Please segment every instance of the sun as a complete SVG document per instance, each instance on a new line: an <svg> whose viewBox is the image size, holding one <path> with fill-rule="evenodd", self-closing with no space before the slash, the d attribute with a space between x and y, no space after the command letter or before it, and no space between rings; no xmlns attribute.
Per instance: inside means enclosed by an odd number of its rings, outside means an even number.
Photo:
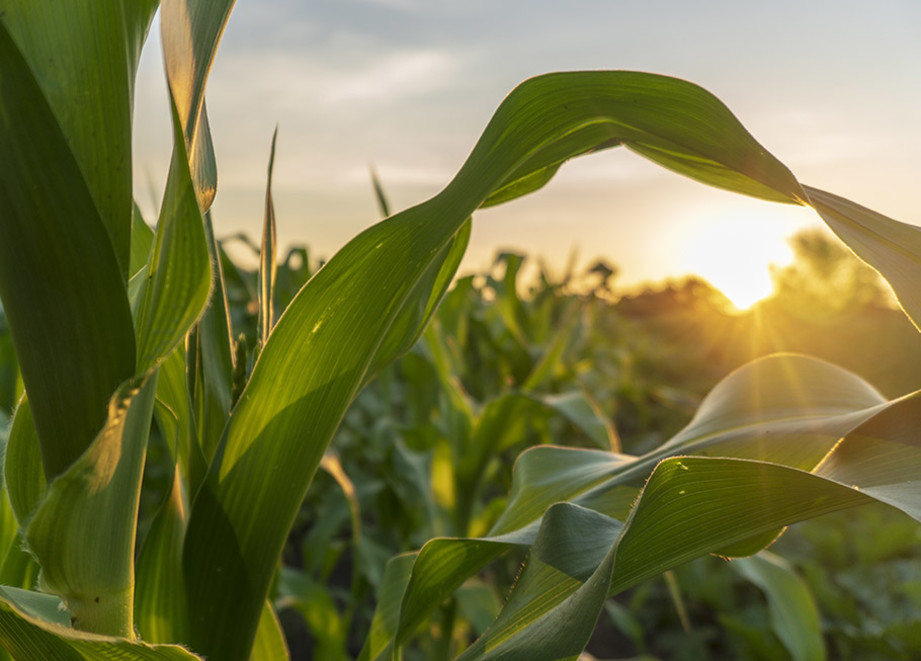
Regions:
<svg viewBox="0 0 921 661"><path fill-rule="evenodd" d="M774 290L770 273L771 265L784 266L792 262L793 254L787 241L793 229L788 218L777 217L773 214L755 213L743 210L730 210L695 217L685 222L680 245L675 246L679 268L686 272L701 276L722 292L738 311L747 310L759 301L770 296Z"/></svg>

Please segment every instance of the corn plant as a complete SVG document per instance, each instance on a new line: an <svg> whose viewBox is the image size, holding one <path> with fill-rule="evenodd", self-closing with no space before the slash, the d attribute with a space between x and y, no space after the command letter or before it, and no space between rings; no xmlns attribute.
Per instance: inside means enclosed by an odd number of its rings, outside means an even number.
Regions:
<svg viewBox="0 0 921 661"><path fill-rule="evenodd" d="M418 339L448 287L466 246L473 212L541 189L567 159L618 145L697 181L771 201L812 206L846 244L887 279L913 322L921 322L921 231L804 184L755 141L720 101L692 83L642 72L553 73L524 82L503 101L456 177L439 194L360 233L309 280L273 326L269 304L274 265L271 198L267 196L258 356L250 372L232 343L208 209L216 191L216 172L204 98L207 75L233 2L162 1L159 7L173 123L173 155L155 233L148 231L131 204L130 139L134 72L157 2L2 0L0 18L0 292L25 390L11 424L5 453L0 604L0 643L15 659L280 659L288 653L268 597L288 531L332 435L358 390ZM397 657L441 603L491 560L511 548L529 548L529 559L498 618L459 658L562 659L579 655L608 596L701 554L750 555L771 542L788 523L876 500L921 518L918 396L888 400L851 373L803 356L762 359L730 375L710 393L689 425L661 447L639 458L605 451L540 447L520 455L507 509L484 537L436 539L389 563L362 659ZM169 444L175 468L170 492L137 550L138 492L153 418Z"/></svg>

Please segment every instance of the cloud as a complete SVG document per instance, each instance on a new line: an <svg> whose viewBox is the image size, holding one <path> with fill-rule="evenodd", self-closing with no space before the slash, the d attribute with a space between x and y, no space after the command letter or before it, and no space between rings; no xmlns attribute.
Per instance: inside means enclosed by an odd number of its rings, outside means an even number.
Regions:
<svg viewBox="0 0 921 661"><path fill-rule="evenodd" d="M219 86L241 103L251 104L254 97L300 108L322 106L338 108L360 104L395 104L422 96L437 96L463 75L465 64L462 57L434 49L422 48L377 53L355 49L348 57L323 60L306 53L276 51L264 53L257 58L242 56L220 63L220 70L233 72L231 90L217 81L210 86L215 89Z"/></svg>
<svg viewBox="0 0 921 661"><path fill-rule="evenodd" d="M456 76L459 68L458 59L433 49L390 53L382 58L350 71L337 72L323 76L320 98L333 105L360 102L390 102L422 94L430 94L444 88L446 81Z"/></svg>

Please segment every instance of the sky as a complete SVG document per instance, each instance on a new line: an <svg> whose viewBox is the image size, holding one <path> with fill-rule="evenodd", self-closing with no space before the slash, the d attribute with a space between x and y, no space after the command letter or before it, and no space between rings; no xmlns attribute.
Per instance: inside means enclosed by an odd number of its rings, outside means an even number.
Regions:
<svg viewBox="0 0 921 661"><path fill-rule="evenodd" d="M839 194L899 220L921 225L918 185L921 180L921 3L916 0L757 2L702 0L501 0L240 0L231 16L208 83L207 100L218 163L219 183L213 213L219 237L243 231L256 238L261 230L266 170L272 132L279 127L273 189L280 244L307 244L315 256L329 257L351 237L379 219L369 175L373 165L396 211L422 201L446 185L461 165L502 98L524 78L551 71L585 69L632 69L678 76L702 85L724 101L760 143L789 167L801 182ZM821 222L812 210L752 200L686 180L620 148L569 162L544 191L474 216L473 234L461 272L484 271L498 250L514 249L541 258L560 271L573 251L582 265L601 257L618 266L621 285L698 273L728 293L769 287L768 263L789 260L788 235ZM135 110L135 194L146 214L153 215L165 182L170 150L169 118L156 22L139 70Z"/></svg>

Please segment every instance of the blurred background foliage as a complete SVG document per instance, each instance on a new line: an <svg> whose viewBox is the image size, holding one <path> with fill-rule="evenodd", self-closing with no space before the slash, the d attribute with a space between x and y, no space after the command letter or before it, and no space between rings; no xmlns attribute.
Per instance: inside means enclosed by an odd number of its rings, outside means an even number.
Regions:
<svg viewBox="0 0 921 661"><path fill-rule="evenodd" d="M759 356L782 351L806 353L851 369L891 397L921 388L921 347L916 330L898 309L885 283L825 231L809 230L793 237L794 263L773 271L775 295L740 313L706 281L691 276L632 291L620 290L616 266L602 262L557 274L513 251L500 253L489 272L458 279L417 346L363 389L348 413L310 489L284 552L274 595L295 659L354 659L367 632L386 562L396 554L417 549L434 536L484 535L505 507L514 458L529 446L548 443L642 453L660 444L686 424L706 392L731 370ZM828 657L838 659L921 659L921 531L906 515L876 505L797 525L770 548L801 577L820 613L820 628ZM731 563L714 557L700 559L610 600L586 654L598 659L798 659L796 650L786 644L766 594ZM407 659L440 659L465 645L494 618L523 561L512 554L466 585L432 617L428 632ZM256 344L256 272L221 251L231 320L238 347L251 357ZM279 261L275 306L281 311L321 263L298 246ZM0 427L2 431L22 390L10 336L0 309ZM154 433L149 456L142 514L154 510L158 485L169 486L168 454ZM234 236L222 242L236 251L259 251L246 237Z"/></svg>

